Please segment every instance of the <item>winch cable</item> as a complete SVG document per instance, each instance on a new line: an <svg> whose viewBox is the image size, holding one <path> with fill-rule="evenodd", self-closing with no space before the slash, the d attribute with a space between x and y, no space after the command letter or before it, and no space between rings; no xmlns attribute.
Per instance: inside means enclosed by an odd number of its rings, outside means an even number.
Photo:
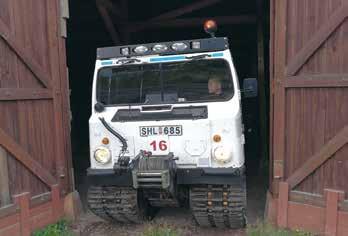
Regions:
<svg viewBox="0 0 348 236"><path fill-rule="evenodd" d="M107 123L103 117L99 117L99 119L104 126L108 131L119 139L122 144L122 147L121 152L124 153L125 153L128 147L127 141L126 140L123 136L116 131Z"/></svg>

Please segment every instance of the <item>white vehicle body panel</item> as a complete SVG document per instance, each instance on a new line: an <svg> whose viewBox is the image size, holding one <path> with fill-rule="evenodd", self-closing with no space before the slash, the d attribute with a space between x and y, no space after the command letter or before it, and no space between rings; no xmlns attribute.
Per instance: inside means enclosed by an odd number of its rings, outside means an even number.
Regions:
<svg viewBox="0 0 348 236"><path fill-rule="evenodd" d="M188 103L176 104L170 104L173 108L177 107L198 106L207 106L208 110L208 119L188 120L139 121L121 122L113 122L111 121L118 109L129 109L129 106L116 106L114 107L106 106L104 111L100 113L95 111L94 106L97 102L96 97L96 92L97 74L100 69L107 66L118 66L116 63L120 58L112 60L97 60L94 77L92 97L92 114L89 121L90 134L90 157L92 169L112 169L118 159L122 145L118 138L112 135L103 125L98 117L103 117L110 126L127 140L128 147L126 155L132 159L138 154L140 150L150 150L150 144L154 141L159 142L165 140L169 148L164 152L159 151L152 154L168 154L168 152L173 152L175 157L180 158L176 161L178 168L212 167L215 168L226 168L230 167L237 168L244 166L244 138L242 121L241 102L241 98L237 75L233 63L229 49L224 51L208 53L215 56L206 60L221 58L226 60L229 64L233 80L234 90L234 95L230 100L221 102ZM171 126L181 125L183 132L181 136L157 136L141 137L139 127L144 126ZM106 164L101 164L94 160L94 151L101 146L107 147L111 150L112 160ZM162 63L167 62L174 62L176 57L182 56L163 56L153 55L151 56L137 57L140 61L133 64L150 63L158 63L157 59ZM217 162L212 156L214 151L218 146L222 146L231 153L231 161L226 163ZM221 142L217 143L213 142L213 136L217 134L221 136ZM107 145L103 145L102 140L106 136L111 142ZM207 53L195 53L193 54L185 54L184 56L194 56ZM131 105L132 109L141 109L141 105Z"/></svg>

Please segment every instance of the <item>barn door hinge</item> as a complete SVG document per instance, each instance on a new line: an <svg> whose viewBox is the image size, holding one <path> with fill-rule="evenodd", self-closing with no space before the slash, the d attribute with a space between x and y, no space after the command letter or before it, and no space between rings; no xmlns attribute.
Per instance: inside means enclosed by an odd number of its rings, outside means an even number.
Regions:
<svg viewBox="0 0 348 236"><path fill-rule="evenodd" d="M67 21L69 18L69 4L68 0L60 0L60 26L61 30L60 31L61 37L67 38Z"/></svg>

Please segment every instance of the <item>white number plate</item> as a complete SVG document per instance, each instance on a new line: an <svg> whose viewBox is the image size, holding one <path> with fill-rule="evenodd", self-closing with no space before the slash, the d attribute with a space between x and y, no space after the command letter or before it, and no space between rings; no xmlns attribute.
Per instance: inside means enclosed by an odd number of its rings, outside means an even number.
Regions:
<svg viewBox="0 0 348 236"><path fill-rule="evenodd" d="M141 137L158 136L166 136L164 135L171 136L181 136L183 132L182 130L182 126L180 125L175 125L171 126L141 126L140 129L140 135Z"/></svg>

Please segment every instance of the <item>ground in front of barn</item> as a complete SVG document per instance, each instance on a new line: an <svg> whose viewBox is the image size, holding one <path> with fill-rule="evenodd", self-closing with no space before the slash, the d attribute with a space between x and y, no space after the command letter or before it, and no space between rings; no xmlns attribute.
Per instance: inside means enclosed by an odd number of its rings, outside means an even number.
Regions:
<svg viewBox="0 0 348 236"><path fill-rule="evenodd" d="M101 219L87 210L85 198L87 190L87 184L83 173L81 175L77 177L78 188L85 211L81 217L80 221L73 225L74 231L81 236L121 236L125 235L144 236L174 236L197 235L201 236L210 235L218 236L229 235L246 235L245 229L236 230L228 229L204 228L199 227L195 222L192 216L188 210L180 208L165 208L160 210L152 221L137 225L130 225L112 224ZM249 175L247 179L248 192L248 224L255 224L262 221L263 217L266 196L267 180L267 174L261 176L256 174L254 175Z"/></svg>

